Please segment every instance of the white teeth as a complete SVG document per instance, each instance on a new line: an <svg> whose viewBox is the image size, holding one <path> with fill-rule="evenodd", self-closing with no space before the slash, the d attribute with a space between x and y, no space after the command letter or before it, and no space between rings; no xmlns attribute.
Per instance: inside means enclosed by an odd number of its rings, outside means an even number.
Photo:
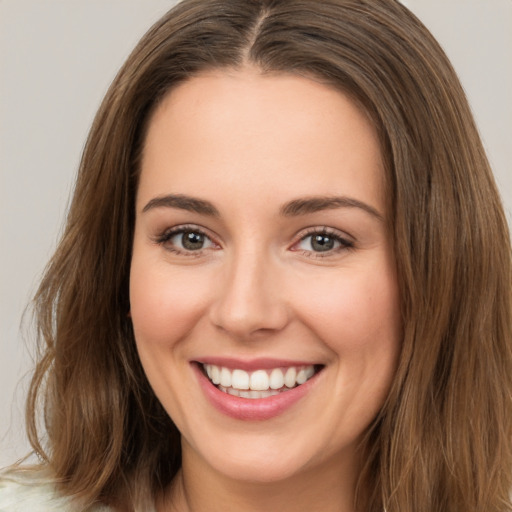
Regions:
<svg viewBox="0 0 512 512"><path fill-rule="evenodd" d="M244 398L266 398L295 387L297 385L303 384L315 374L315 370L313 365L297 367L287 367L285 371L281 368L275 368L271 370L257 370L251 373L240 369L230 369L210 364L204 364L203 366L206 373L214 385L218 385L219 389L232 395Z"/></svg>
<svg viewBox="0 0 512 512"><path fill-rule="evenodd" d="M269 386L269 377L265 370L257 370L251 374L250 381L250 389L259 391L268 390Z"/></svg>
<svg viewBox="0 0 512 512"><path fill-rule="evenodd" d="M222 386L227 388L231 386L232 382L231 376L231 372L226 368L223 367L220 372L220 383Z"/></svg>
<svg viewBox="0 0 512 512"><path fill-rule="evenodd" d="M302 384L306 382L306 373L304 369L301 369L298 373L296 377L296 380L298 384ZM221 381L222 383L222 380Z"/></svg>
<svg viewBox="0 0 512 512"><path fill-rule="evenodd" d="M211 377L210 377L212 381L215 385L220 384L220 371L219 367L211 365L207 365L210 367L211 375Z"/></svg>
<svg viewBox="0 0 512 512"><path fill-rule="evenodd" d="M248 390L249 388L250 379L249 375L246 371L238 369L234 369L232 373L231 378L231 387L241 390Z"/></svg>
<svg viewBox="0 0 512 512"><path fill-rule="evenodd" d="M225 393L235 396L243 398L252 399L258 399L265 398L276 395L280 393L280 391L274 390L256 391L252 390L246 391L242 390L238 390L230 387L228 388L219 385L218 389Z"/></svg>
<svg viewBox="0 0 512 512"><path fill-rule="evenodd" d="M314 368L310 367L307 367L302 369L297 373L296 380L299 385L305 383L308 379L312 377L314 373Z"/></svg>
<svg viewBox="0 0 512 512"><path fill-rule="evenodd" d="M295 368L293 367L289 367L286 372L284 379L284 381L285 385L289 388L293 388L295 386L297 373Z"/></svg>
<svg viewBox="0 0 512 512"><path fill-rule="evenodd" d="M284 378L282 370L281 370L277 368L271 371L269 382L270 382L270 388L274 390L281 389L284 385Z"/></svg>

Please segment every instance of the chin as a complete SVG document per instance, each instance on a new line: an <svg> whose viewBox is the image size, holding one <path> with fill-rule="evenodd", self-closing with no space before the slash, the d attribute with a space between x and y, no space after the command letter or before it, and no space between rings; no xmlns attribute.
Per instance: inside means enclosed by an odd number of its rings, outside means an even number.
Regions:
<svg viewBox="0 0 512 512"><path fill-rule="evenodd" d="M239 482L261 484L279 483L299 475L306 470L303 465L284 460L279 460L281 453L271 459L267 458L252 457L249 459L242 457L232 457L229 461L225 460L217 465L214 469L228 478Z"/></svg>
<svg viewBox="0 0 512 512"><path fill-rule="evenodd" d="M249 436L232 436L229 442L211 443L207 446L198 446L194 456L199 455L215 473L220 474L229 479L247 483L264 484L284 482L304 475L315 468L319 469L325 464L326 458L315 457L315 453L326 453L321 446L313 446L304 439L294 439L292 434L285 440L271 436L257 436L253 439Z"/></svg>

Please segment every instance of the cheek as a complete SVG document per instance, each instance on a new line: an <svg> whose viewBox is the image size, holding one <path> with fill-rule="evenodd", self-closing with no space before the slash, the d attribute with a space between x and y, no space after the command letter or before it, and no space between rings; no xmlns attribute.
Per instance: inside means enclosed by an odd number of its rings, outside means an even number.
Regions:
<svg viewBox="0 0 512 512"><path fill-rule="evenodd" d="M317 333L334 352L357 352L367 350L390 351L395 352L398 346L401 333L398 291L394 273L387 268L377 266L372 271L352 269L341 271L337 275L315 280L314 285L307 290L299 289L295 291L295 295L302 305L301 309L304 323Z"/></svg>
<svg viewBox="0 0 512 512"><path fill-rule="evenodd" d="M132 262L130 278L130 300L131 316L136 340L138 345L149 343L168 347L187 334L196 325L206 306L209 286L203 275L197 272L188 272L183 270L173 271L170 266L158 261L154 262L146 261L134 254Z"/></svg>

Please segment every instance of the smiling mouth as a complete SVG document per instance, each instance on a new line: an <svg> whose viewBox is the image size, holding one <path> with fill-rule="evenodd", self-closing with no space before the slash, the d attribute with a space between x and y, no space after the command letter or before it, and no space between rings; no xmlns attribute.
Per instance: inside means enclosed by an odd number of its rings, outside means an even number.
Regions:
<svg viewBox="0 0 512 512"><path fill-rule="evenodd" d="M291 366L283 368L261 369L250 372L240 369L232 369L212 364L201 364L204 373L213 385L222 392L238 397L252 399L259 399L274 396L291 390L305 383L321 370L324 366L320 365Z"/></svg>

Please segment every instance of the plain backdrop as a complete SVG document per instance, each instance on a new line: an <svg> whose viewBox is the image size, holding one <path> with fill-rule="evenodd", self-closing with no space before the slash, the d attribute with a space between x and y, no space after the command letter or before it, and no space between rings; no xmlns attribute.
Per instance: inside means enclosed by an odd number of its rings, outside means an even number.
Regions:
<svg viewBox="0 0 512 512"><path fill-rule="evenodd" d="M21 317L36 287L42 271L56 245L83 145L95 112L114 75L142 34L175 2L160 0L0 0L0 468L24 455L29 449L23 433L23 404L32 362L33 337L30 330L20 331ZM422 20L438 39L450 57L464 85L495 172L509 218L512 210L512 57L512 0L404 0L405 4Z"/></svg>

